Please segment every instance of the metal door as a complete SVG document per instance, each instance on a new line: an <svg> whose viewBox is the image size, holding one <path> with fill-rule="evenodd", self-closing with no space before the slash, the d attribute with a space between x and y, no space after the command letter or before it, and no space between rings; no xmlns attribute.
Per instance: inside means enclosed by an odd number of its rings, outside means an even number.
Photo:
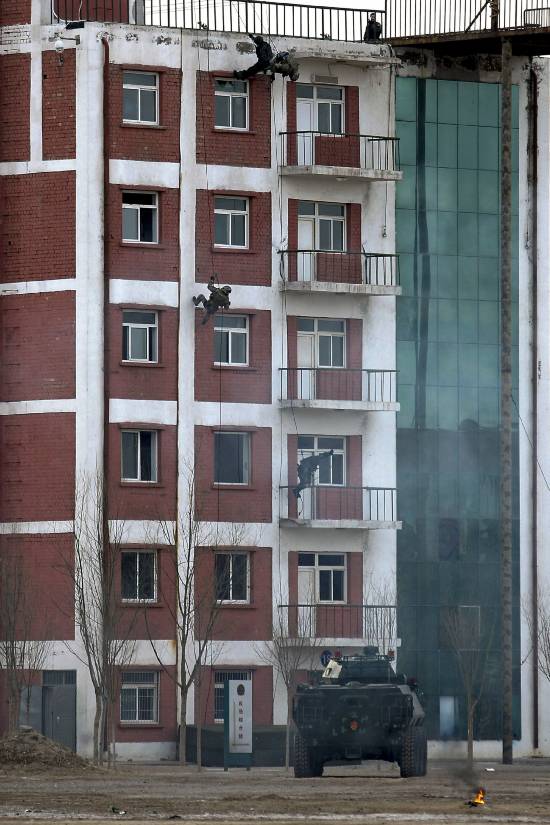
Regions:
<svg viewBox="0 0 550 825"><path fill-rule="evenodd" d="M315 586L315 567L298 568L298 599L297 636L310 638L315 637L316 628L315 613L316 609Z"/></svg>
<svg viewBox="0 0 550 825"><path fill-rule="evenodd" d="M315 102L311 99L297 99L297 130L299 134L297 136L297 165L310 165L314 163L314 137L313 133L315 129Z"/></svg>
<svg viewBox="0 0 550 825"><path fill-rule="evenodd" d="M298 249L302 251L297 252L297 281L309 282L315 279L315 259L316 253L312 250L315 250L315 219L311 217L300 216L298 219Z"/></svg>
<svg viewBox="0 0 550 825"><path fill-rule="evenodd" d="M297 363L298 367L297 376L297 398L301 400L311 400L315 399L315 335L307 333L297 333Z"/></svg>
<svg viewBox="0 0 550 825"><path fill-rule="evenodd" d="M43 687L43 732L45 736L64 745L74 751L76 750L76 685L53 685Z"/></svg>

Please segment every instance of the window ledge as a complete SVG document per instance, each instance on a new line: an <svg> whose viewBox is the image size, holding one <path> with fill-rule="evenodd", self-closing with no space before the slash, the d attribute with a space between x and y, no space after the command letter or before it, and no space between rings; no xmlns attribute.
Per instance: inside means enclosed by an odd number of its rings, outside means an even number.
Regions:
<svg viewBox="0 0 550 825"><path fill-rule="evenodd" d="M244 603L223 602L219 604L219 609L222 610L228 609L232 610L241 609L249 610L253 609L257 609L256 604Z"/></svg>
<svg viewBox="0 0 550 825"><path fill-rule="evenodd" d="M256 130L251 130L234 128L226 127L212 127L211 132L215 134L220 133L233 135L254 136L257 134Z"/></svg>
<svg viewBox="0 0 550 825"><path fill-rule="evenodd" d="M121 360L119 363L120 366L127 367L144 367L148 369L151 368L164 368L165 365L157 362L133 361L127 361Z"/></svg>
<svg viewBox="0 0 550 825"><path fill-rule="evenodd" d="M143 242L119 241L119 247L126 248L133 248L157 250L162 250L166 249L166 245L162 244Z"/></svg>
<svg viewBox="0 0 550 825"><path fill-rule="evenodd" d="M123 122L120 123L121 128L141 129L142 128L146 129L163 130L167 130L169 127L162 125L158 124L140 123Z"/></svg>
<svg viewBox="0 0 550 825"><path fill-rule="evenodd" d="M252 492L256 489L254 486L228 483L211 483L211 490L230 490L246 492Z"/></svg>
<svg viewBox="0 0 550 825"><path fill-rule="evenodd" d="M240 247L236 248L229 246L224 246L224 247L212 245L211 250L212 253L221 254L243 254L247 255L254 254L258 254L255 250L248 248L242 248ZM143 246L140 243L139 246Z"/></svg>
<svg viewBox="0 0 550 825"><path fill-rule="evenodd" d="M120 607L124 608L145 609L151 609L161 608L165 606L158 601L154 602L140 601L121 600L118 603Z"/></svg>
<svg viewBox="0 0 550 825"><path fill-rule="evenodd" d="M242 365L216 364L211 364L211 370L216 371L228 371L241 372L245 371L247 372L254 373L259 372L257 368L246 365Z"/></svg>
<svg viewBox="0 0 550 825"><path fill-rule="evenodd" d="M127 488L149 489L153 488L155 489L164 487L164 484L157 482L141 481L143 482L135 481L123 481L119 481L120 487Z"/></svg>
<svg viewBox="0 0 550 825"><path fill-rule="evenodd" d="M119 722L117 727L127 729L133 728L140 729L144 728L153 729L162 729L164 726L156 722Z"/></svg>

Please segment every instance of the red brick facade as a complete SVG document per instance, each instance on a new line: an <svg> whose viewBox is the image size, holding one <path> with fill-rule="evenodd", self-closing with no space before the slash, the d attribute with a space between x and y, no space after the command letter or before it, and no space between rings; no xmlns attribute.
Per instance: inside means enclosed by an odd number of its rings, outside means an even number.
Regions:
<svg viewBox="0 0 550 825"><path fill-rule="evenodd" d="M2 205L2 223L0 231L0 277L3 282L66 278L75 278L75 172L52 172L0 177L0 201Z"/></svg>
<svg viewBox="0 0 550 825"><path fill-rule="evenodd" d="M214 697L215 691L214 676L217 671L252 671L252 713L254 726L271 725L273 721L272 707L273 703L273 677L272 668L268 666L250 666L245 664L232 666L206 667L202 668L201 685L202 690L201 715L203 720L203 724L210 725L214 723Z"/></svg>
<svg viewBox="0 0 550 825"><path fill-rule="evenodd" d="M216 191L197 190L195 235L196 241L196 282L207 282L214 272L221 283L261 286L270 286L272 265L271 222L271 192L230 191L224 190ZM214 209L216 196L248 198L248 249L217 248L214 243Z"/></svg>
<svg viewBox="0 0 550 825"><path fill-rule="evenodd" d="M73 398L75 394L75 292L70 292L48 293L5 296L2 300L2 318L0 344L0 401L13 401L37 399Z"/></svg>
<svg viewBox="0 0 550 825"><path fill-rule="evenodd" d="M245 131L215 128L214 117L214 82L216 77L228 77L227 72L210 73L197 71L197 114L197 131L196 135L197 163L218 164L246 167L271 167L271 80L262 76L249 80L249 129Z"/></svg>
<svg viewBox="0 0 550 825"><path fill-rule="evenodd" d="M75 422L73 413L37 414L0 416L0 454L2 458L0 465L0 522L25 521L55 521L72 519L74 511L74 464Z"/></svg>
<svg viewBox="0 0 550 825"><path fill-rule="evenodd" d="M31 0L2 0L0 7L0 27L7 26L22 25L20 24L30 23L31 19Z"/></svg>
<svg viewBox="0 0 550 825"><path fill-rule="evenodd" d="M243 310L231 307L230 314L247 315L249 335L249 363L247 367L214 365L214 327L216 320L203 325L203 311L197 310L195 318L195 400L217 402L222 398L226 403L271 403L272 360L271 353L271 311Z"/></svg>
<svg viewBox="0 0 550 825"><path fill-rule="evenodd" d="M337 138L321 136L316 136L314 140L314 153L315 163L319 165L360 167L359 110L359 89L355 86L345 86L344 91L344 135ZM292 165L297 163L297 139L295 133L297 129L297 108L296 83L287 83L287 121L286 156L282 162Z"/></svg>
<svg viewBox="0 0 550 825"><path fill-rule="evenodd" d="M158 722L154 724L150 723L128 722L120 722L120 715L119 704L116 705L116 710L118 722L116 736L117 742L122 743L141 742L145 743L154 742L174 742L177 736L177 719L175 697L175 679L176 675L174 666L169 665L162 668L152 662L151 666L134 665L124 670L155 671L158 675Z"/></svg>
<svg viewBox="0 0 550 825"><path fill-rule="evenodd" d="M68 158L75 158L76 151L76 49L66 49L62 66L57 55L54 51L46 51L42 53L43 101L42 117L43 139L43 156L45 160Z"/></svg>
<svg viewBox="0 0 550 825"><path fill-rule="evenodd" d="M221 430L250 433L250 481L249 485L214 484L214 433L221 429L203 426L195 426L195 472L197 501L201 505L197 509L197 518L202 521L256 522L272 522L272 473L271 428L222 427Z"/></svg>
<svg viewBox="0 0 550 825"><path fill-rule="evenodd" d="M180 122L181 74L179 70L165 68L110 64L109 69L109 85L110 119L109 123L110 145L110 157L143 161L168 162L179 162L180 156L179 130ZM153 71L159 75L159 125L152 125L123 123L123 73L125 69L140 71Z"/></svg>
<svg viewBox="0 0 550 825"><path fill-rule="evenodd" d="M121 632L120 638L138 639L174 639L177 633L175 620L176 612L176 576L175 569L174 548L143 543L139 545L120 545L117 549L119 555L125 550L143 550L156 552L157 574L157 599L155 603L149 604L125 602L121 600L121 567L117 562L116 575L116 588L119 595Z"/></svg>
<svg viewBox="0 0 550 825"><path fill-rule="evenodd" d="M65 20L74 20L85 19L89 21L110 22L131 22L129 10L133 5L131 0L95 0L82 5L80 0L55 0L54 7L55 16Z"/></svg>
<svg viewBox="0 0 550 825"><path fill-rule="evenodd" d="M0 86L0 162L29 160L30 154L30 54L5 54L0 56L0 72L2 79ZM2 8L0 15L7 13Z"/></svg>

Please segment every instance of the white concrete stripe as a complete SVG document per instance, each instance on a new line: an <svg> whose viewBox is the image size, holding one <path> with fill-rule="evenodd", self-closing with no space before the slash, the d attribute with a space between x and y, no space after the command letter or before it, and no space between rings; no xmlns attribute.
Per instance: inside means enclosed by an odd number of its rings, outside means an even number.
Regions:
<svg viewBox="0 0 550 825"><path fill-rule="evenodd" d="M20 534L29 535L52 534L65 534L73 532L73 521L51 521L47 522L38 521L34 522L0 522L0 535L15 535Z"/></svg>
<svg viewBox="0 0 550 825"><path fill-rule="evenodd" d="M34 294L55 292L74 291L76 288L76 278L67 278L65 279L37 280L0 284L0 296Z"/></svg>
<svg viewBox="0 0 550 825"><path fill-rule="evenodd" d="M32 400L5 402L0 402L0 416L51 413L76 413L76 399L56 399Z"/></svg>
<svg viewBox="0 0 550 825"><path fill-rule="evenodd" d="M37 3L33 0L31 7L31 30L32 34L30 80L30 162L42 162L42 156L42 56L42 47L39 30L36 25L40 23L40 18L36 19L36 14L40 12L36 7Z"/></svg>
<svg viewBox="0 0 550 825"><path fill-rule="evenodd" d="M111 540L127 544L132 544L141 543L145 544L168 545L172 543L175 532L176 523L171 521L164 522L148 520L109 520L109 528Z"/></svg>
<svg viewBox="0 0 550 825"><path fill-rule="evenodd" d="M75 171L77 164L76 159L45 160L38 160L34 159L29 161L24 161L4 162L0 163L0 176L42 173L66 171ZM41 138L40 140L40 152L41 150Z"/></svg>
<svg viewBox="0 0 550 825"><path fill-rule="evenodd" d="M154 186L172 188L179 188L179 163L141 161L117 159L109 161L109 176L111 184L139 186Z"/></svg>
<svg viewBox="0 0 550 825"><path fill-rule="evenodd" d="M110 279L110 303L117 304L135 304L174 307L178 307L178 298L179 284L171 282L117 279Z"/></svg>
<svg viewBox="0 0 550 825"><path fill-rule="evenodd" d="M109 419L110 423L132 422L137 424L141 423L167 425L175 425L177 421L177 401L121 399L110 399L109 406Z"/></svg>

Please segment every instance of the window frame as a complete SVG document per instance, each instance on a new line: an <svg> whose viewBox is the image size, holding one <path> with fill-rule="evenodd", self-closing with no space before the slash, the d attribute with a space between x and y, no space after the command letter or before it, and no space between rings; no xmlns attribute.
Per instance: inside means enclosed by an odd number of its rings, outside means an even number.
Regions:
<svg viewBox="0 0 550 825"><path fill-rule="evenodd" d="M214 553L214 577L216 597L216 602L221 605L228 604L251 604L251 556L249 552L241 550L221 550ZM233 559L237 556L246 558L246 594L245 599L233 598ZM230 596L228 599L218 598L218 576L216 564L217 557L228 557L230 560L230 571L229 582Z"/></svg>
<svg viewBox="0 0 550 825"><path fill-rule="evenodd" d="M149 126L158 126L160 123L160 108L159 104L160 92L160 76L158 72L139 70L135 70L129 67L123 69L122 90L123 88L122 113L123 111L122 123L135 124ZM141 91L150 91L154 89L155 93L155 121L141 120ZM137 120L124 117L124 89L138 89L138 112L139 116ZM149 86L125 82L124 75L130 72L134 74L154 76L156 81L155 86Z"/></svg>
<svg viewBox="0 0 550 825"><path fill-rule="evenodd" d="M125 244L138 244L146 246L158 246L160 242L160 222L159 218L160 214L159 193L155 191L131 189L122 189L122 222L121 241ZM141 209L150 211L153 216L153 234L157 239L151 241L143 240L140 237L136 238L124 238L124 210L133 211L137 212L137 220L138 236L141 235ZM152 205L142 204L125 204L124 199L125 196L137 195L151 195L155 201Z"/></svg>
<svg viewBox="0 0 550 825"><path fill-rule="evenodd" d="M347 327L346 320L341 318L308 318L304 315L297 318L297 327L302 319L313 321L314 327L312 331L297 329L297 334L301 336L305 336L309 335L315 337L315 369L336 370L346 369L347 351L346 343L347 339ZM320 338L329 338L330 342L331 360L334 360L333 353L333 339L337 338L342 340L342 359L343 363L339 365L330 364L326 365L320 363ZM319 321L333 321L343 323L343 332L319 330Z"/></svg>
<svg viewBox="0 0 550 825"><path fill-rule="evenodd" d="M214 232L213 245L216 249L241 250L248 250L250 247L250 198L246 196L242 196L214 195ZM245 244L241 245L231 243L233 233L232 226L232 215L239 216L244 215L245 221ZM217 243L215 237L216 214L228 216L228 235L230 242L227 244ZM216 199L234 200L237 199L244 200L246 204L245 210L216 208Z"/></svg>
<svg viewBox="0 0 550 825"><path fill-rule="evenodd" d="M214 484L216 487L221 486L231 486L243 488L249 487L251 483L251 464L252 440L250 431L238 430L214 430ZM225 436L227 435L233 435L241 436L247 440L247 448L246 463L243 469L243 476L246 476L246 481L241 482L235 481L216 481L216 446L217 436ZM246 474L244 471L246 468ZM244 458L244 449L243 456Z"/></svg>
<svg viewBox="0 0 550 825"><path fill-rule="evenodd" d="M122 363L159 364L159 313L155 310L148 310L139 308L123 308L122 313L123 343ZM134 329L144 329L148 330L146 338L148 355L150 355L150 339L149 330L154 330L155 336L155 344L156 356L154 359L150 357L144 359L131 357L131 330ZM124 322L124 315L127 312L153 314L155 317L154 324L146 323L140 324L136 322ZM124 328L128 328L128 353L130 357L124 358Z"/></svg>
<svg viewBox="0 0 550 825"><path fill-rule="evenodd" d="M214 366L229 366L237 368L249 367L250 326L249 316L245 315L229 315L225 314L221 316L221 321L217 321L217 314L214 319L214 359L216 356L216 334L228 334L228 361L222 361L214 360ZM233 335L245 336L245 362L231 361L232 349L232 341ZM245 328L235 328L218 326L218 323L224 323L229 319L233 319L243 318L245 321Z"/></svg>
<svg viewBox="0 0 550 825"><path fill-rule="evenodd" d="M157 603L158 599L158 550L123 548L121 550L121 601L125 604L150 604ZM123 592L122 563L122 555L134 554L138 557L138 562L136 566L136 593L139 593L139 560L140 556L147 555L153 556L153 596L149 598L141 598L138 596L135 598L130 598L124 597Z"/></svg>
<svg viewBox="0 0 550 825"><path fill-rule="evenodd" d="M159 453L159 431L156 429L146 429L125 427L120 429L121 437L121 483L151 484L157 484L159 479L159 463L158 459ZM128 478L124 476L124 463L123 446L124 442L123 433L138 433L137 443L138 447L136 461L136 465L138 470L138 474L141 475L141 433L149 433L152 435L151 444L151 475L155 477L150 479L132 478Z"/></svg>
<svg viewBox="0 0 550 825"><path fill-rule="evenodd" d="M333 137L340 137L345 136L346 132L345 116L346 112L345 101L345 86L341 86L337 84L321 84L303 83L298 85L311 87L313 91L312 97L300 97L297 90L296 96L297 100L313 100L314 106L314 124L316 128L312 131L325 135ZM340 108L340 113L341 131L337 132L330 131L328 132L321 131L319 127L319 104L328 104L330 107L330 124L332 129L333 114L332 116L333 105ZM341 100L333 100L318 97L318 90L321 89L338 89L341 93Z"/></svg>
<svg viewBox="0 0 550 825"><path fill-rule="evenodd" d="M322 487L332 487L345 488L347 481L347 440L345 436L303 436L309 437L314 439L314 448L297 448L297 464L303 459L310 456L319 454L326 451L326 447L319 447L319 439L326 438L342 439L343 444L342 448L333 448L335 455L342 455L342 484L331 481L330 483L320 482L318 479L313 486ZM330 474L332 479L333 475L332 460L332 456L330 459ZM317 468L316 473L318 478L319 471Z"/></svg>
<svg viewBox="0 0 550 825"><path fill-rule="evenodd" d="M216 90L216 81L230 82L234 79L225 77L214 77L214 127L216 130L240 132L250 132L250 85L248 80L240 81L246 83L246 88L245 92L237 92L221 90ZM229 112L230 126L216 124L216 97L229 97ZM244 97L246 103L245 107L246 125L243 127L233 125L233 98Z"/></svg>
<svg viewBox="0 0 550 825"><path fill-rule="evenodd" d="M316 605L344 605L348 603L347 582L348 558L346 552L337 553L329 552L305 551L299 555L310 555L314 557L314 563L311 565L300 565L298 558L298 569L307 570L314 568L315 584L314 592ZM322 571L331 571L331 593L334 594L334 572L343 572L342 581L342 586L343 600L337 600L333 598L329 600L320 598L320 575ZM343 561L342 565L333 564L329 566L320 563L320 558L331 556L343 556Z"/></svg>
<svg viewBox="0 0 550 825"><path fill-rule="evenodd" d="M226 681L230 681L230 677L242 681L253 681L253 669L248 669L239 671L235 670L224 670L220 668L219 670L214 670L213 678L214 688L213 717L214 724L219 724L224 722L223 714L224 686ZM222 674L227 677L217 681ZM220 704L222 708L222 716L219 715ZM221 697L221 702L219 701Z"/></svg>
<svg viewBox="0 0 550 825"><path fill-rule="evenodd" d="M314 225L314 251L330 254L339 254L347 252L347 226L348 222L347 209L347 204L338 202L318 201L304 201L298 200L298 223L300 219L313 221ZM321 237L321 221L330 221L331 248L322 248L320 239ZM328 204L341 207L343 211L342 216L332 215L324 215L319 213L319 205ZM342 249L334 249L334 226L335 222L342 225ZM314 210L312 214L308 215L304 214L300 215L300 202L313 204Z"/></svg>
<svg viewBox="0 0 550 825"><path fill-rule="evenodd" d="M154 725L158 725L160 720L160 672L157 670L123 670L121 673L120 690L119 711L119 722L122 726L129 725L137 725L141 726ZM154 691L153 698L153 719L139 719L139 688L143 689L147 687L152 687ZM136 696L135 698L136 718L130 719L122 719L122 697L124 691L135 691ZM124 678L126 674L154 674L155 678L152 682L143 682L141 686L139 682L130 682L125 685Z"/></svg>

